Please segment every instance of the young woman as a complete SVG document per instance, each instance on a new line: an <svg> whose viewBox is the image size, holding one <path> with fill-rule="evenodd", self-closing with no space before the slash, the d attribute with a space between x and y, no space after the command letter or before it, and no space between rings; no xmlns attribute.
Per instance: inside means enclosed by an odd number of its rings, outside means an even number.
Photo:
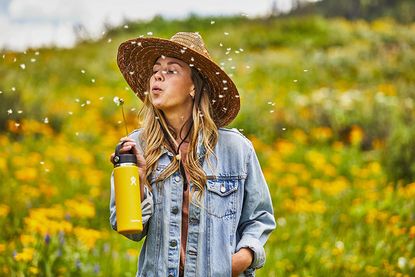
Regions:
<svg viewBox="0 0 415 277"><path fill-rule="evenodd" d="M236 130L223 128L235 118L240 108L239 94L232 80L217 64L212 61L200 35L196 33L179 32L169 40L157 38L138 38L121 43L118 52L118 65L127 82L144 104L141 112L142 128L121 139L124 143L121 154L133 150L139 162L139 172L142 195L142 208L144 229L142 233L126 236L131 239L138 241L146 237L140 253L137 276L245 276L254 276L255 269L262 267L265 261L264 245L275 225L270 194L251 142ZM110 222L114 230L117 230L113 177L111 180Z"/></svg>

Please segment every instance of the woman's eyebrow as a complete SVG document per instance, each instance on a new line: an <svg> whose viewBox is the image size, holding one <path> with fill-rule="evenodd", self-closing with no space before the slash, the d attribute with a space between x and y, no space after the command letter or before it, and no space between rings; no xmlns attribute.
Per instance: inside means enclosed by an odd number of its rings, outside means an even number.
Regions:
<svg viewBox="0 0 415 277"><path fill-rule="evenodd" d="M176 64L180 66L180 67L184 67L182 65L177 62L173 61L169 62L168 61L167 65ZM153 65L161 65L161 63L157 62Z"/></svg>

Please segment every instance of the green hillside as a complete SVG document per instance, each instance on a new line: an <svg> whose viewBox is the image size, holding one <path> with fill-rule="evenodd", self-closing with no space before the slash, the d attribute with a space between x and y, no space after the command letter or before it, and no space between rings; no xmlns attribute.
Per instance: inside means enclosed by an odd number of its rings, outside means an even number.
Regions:
<svg viewBox="0 0 415 277"><path fill-rule="evenodd" d="M259 156L272 195L278 227L266 245L267 261L264 269L258 270L258 276L413 276L415 272L415 70L415 23L403 25L387 18L371 21L299 17L250 19L245 17L217 17L201 18L192 16L184 20L166 20L159 16L148 22L129 22L119 28L108 30L103 38L97 41L84 40L71 49L41 48L19 53L3 51L0 60L0 215L0 275L83 276L129 276L135 274L139 245L127 240L110 229L108 220L109 178L112 167L108 158L120 137L125 135L120 108L112 101L115 96L125 98L129 132L140 125L136 116L140 103L127 86L116 65L117 48L122 41L142 35L168 38L178 31L197 31L203 36L212 57L232 75L241 95L241 112L231 126L237 128L252 140Z"/></svg>

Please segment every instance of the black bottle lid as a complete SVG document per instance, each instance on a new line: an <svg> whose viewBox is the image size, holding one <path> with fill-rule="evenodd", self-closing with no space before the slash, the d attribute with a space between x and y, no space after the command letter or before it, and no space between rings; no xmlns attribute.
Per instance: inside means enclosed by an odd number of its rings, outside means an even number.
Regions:
<svg viewBox="0 0 415 277"><path fill-rule="evenodd" d="M114 167L116 167L124 163L132 163L137 164L137 159L135 155L131 149L128 153L124 153L122 154L121 155L120 150L125 142L125 141L118 143L115 149L115 155L113 159L114 165Z"/></svg>

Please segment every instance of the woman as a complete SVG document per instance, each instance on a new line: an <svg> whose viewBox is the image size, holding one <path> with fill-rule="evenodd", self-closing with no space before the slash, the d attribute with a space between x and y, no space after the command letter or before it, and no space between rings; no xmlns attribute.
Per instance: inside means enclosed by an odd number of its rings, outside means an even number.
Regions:
<svg viewBox="0 0 415 277"><path fill-rule="evenodd" d="M139 38L122 43L118 51L118 65L128 84L144 103L141 113L143 127L120 140L125 141L121 153L133 151L139 162L139 171L142 194L142 208L144 229L143 233L125 236L137 241L146 237L140 254L137 276L231 276L237 276L243 273L247 276L254 276L255 269L262 267L265 261L264 245L275 225L270 195L251 142L236 130L223 129L236 117L240 107L239 94L232 80L221 68L212 61L199 34L179 32L169 40L154 38ZM110 224L116 230L116 210L113 183L111 181Z"/></svg>

